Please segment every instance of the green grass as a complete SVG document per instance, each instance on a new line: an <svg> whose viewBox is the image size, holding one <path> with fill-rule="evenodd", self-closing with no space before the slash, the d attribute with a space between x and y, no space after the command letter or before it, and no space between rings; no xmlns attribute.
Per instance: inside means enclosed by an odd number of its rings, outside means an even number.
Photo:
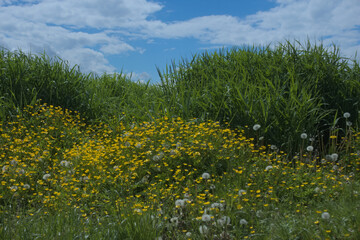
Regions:
<svg viewBox="0 0 360 240"><path fill-rule="evenodd" d="M286 42L275 47L259 47L224 50L194 56L192 60L174 64L163 72L159 71L162 82L158 84L133 82L121 73L112 75L83 74L60 59L2 50L0 61L0 120L0 239L359 239L360 227L360 174L359 85L359 64L339 56L339 50L334 46L332 51L315 45Z"/></svg>

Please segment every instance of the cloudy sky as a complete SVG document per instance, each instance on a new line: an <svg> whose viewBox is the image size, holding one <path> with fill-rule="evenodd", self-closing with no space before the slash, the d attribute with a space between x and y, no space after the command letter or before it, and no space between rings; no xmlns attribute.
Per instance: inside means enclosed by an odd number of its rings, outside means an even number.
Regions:
<svg viewBox="0 0 360 240"><path fill-rule="evenodd" d="M83 72L109 73L122 71L128 74L132 73L133 79L159 81L156 66L162 69L173 60L178 61L182 58L189 59L194 53L226 47L274 43L288 39L306 40L308 38L315 41L322 40L325 45L333 43L340 47L342 55L353 58L355 51L360 52L360 0L164 0L0 0L0 46L10 50L21 50L26 52L45 53L50 56L58 56L72 64L78 64Z"/></svg>

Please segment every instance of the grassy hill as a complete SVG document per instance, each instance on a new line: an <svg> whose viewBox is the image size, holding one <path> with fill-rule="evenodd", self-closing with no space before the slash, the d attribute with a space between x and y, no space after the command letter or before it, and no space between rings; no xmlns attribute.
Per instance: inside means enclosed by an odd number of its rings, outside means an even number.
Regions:
<svg viewBox="0 0 360 240"><path fill-rule="evenodd" d="M360 239L360 233L360 151L359 108L360 84L359 63L339 57L339 51L334 45L332 50L316 45L285 42L273 48L269 46L224 50L203 54L159 70L161 83L156 84L133 82L122 73L110 75L82 74L77 67L70 68L65 60L4 50L0 51L0 180L0 239L7 239Z"/></svg>

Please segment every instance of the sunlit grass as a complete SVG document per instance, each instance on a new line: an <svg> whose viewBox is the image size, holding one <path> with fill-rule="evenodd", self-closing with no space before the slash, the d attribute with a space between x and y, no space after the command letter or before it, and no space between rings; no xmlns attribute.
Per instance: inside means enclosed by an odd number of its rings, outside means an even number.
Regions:
<svg viewBox="0 0 360 240"><path fill-rule="evenodd" d="M27 108L12 121L3 123L0 127L0 165L1 169L0 202L1 219L0 236L4 239L38 238L123 239L334 239L359 239L360 216L359 211L360 133L354 132L348 140L348 152L336 152L337 158L321 158L312 151L304 150L303 154L289 161L285 153L269 146L262 146L247 138L243 134L220 126L218 122L185 121L180 118L160 118L150 122L136 122L132 125L119 124L116 128L103 124L91 125L85 124L78 113L45 104ZM300 135L299 139L309 140Z"/></svg>

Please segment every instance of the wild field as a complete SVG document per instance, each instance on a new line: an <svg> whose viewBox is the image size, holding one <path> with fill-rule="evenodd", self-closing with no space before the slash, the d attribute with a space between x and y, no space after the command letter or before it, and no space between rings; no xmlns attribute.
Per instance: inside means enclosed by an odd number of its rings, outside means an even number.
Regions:
<svg viewBox="0 0 360 240"><path fill-rule="evenodd" d="M130 81L123 73L111 75L82 74L77 67L70 68L64 60L4 50L0 53L0 182L0 239L7 239L225 239L360 239L360 77L359 64L354 60L341 58L338 48L328 49L320 45L302 44L296 42L279 44L276 48L264 47L221 50L194 56L192 60L174 63L163 71L158 68L161 83L154 84Z"/></svg>

